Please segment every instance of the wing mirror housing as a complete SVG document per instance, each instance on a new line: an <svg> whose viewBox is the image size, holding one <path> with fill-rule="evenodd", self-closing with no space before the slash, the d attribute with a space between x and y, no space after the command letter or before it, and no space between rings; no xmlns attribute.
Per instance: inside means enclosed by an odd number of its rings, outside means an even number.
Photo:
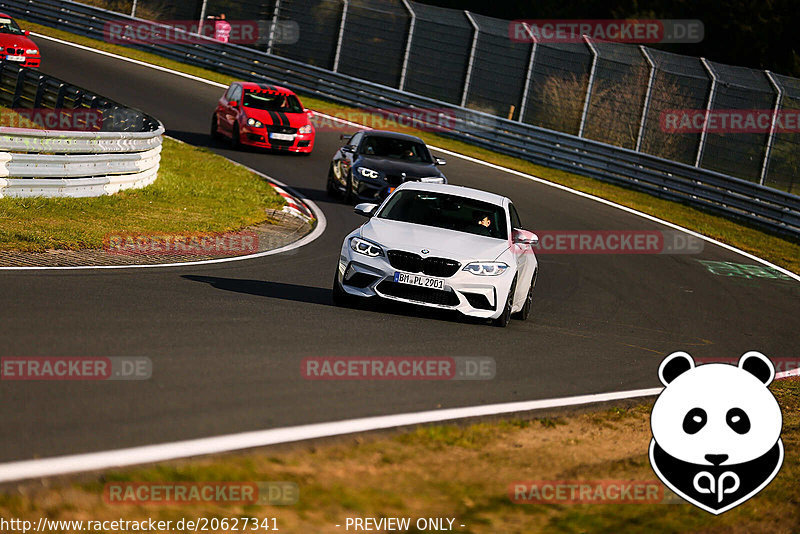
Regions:
<svg viewBox="0 0 800 534"><path fill-rule="evenodd" d="M438 166L446 165L446 160L442 158L435 158L436 164Z"/></svg>
<svg viewBox="0 0 800 534"><path fill-rule="evenodd" d="M512 232L512 240L514 244L518 244L535 246L538 245L539 240L538 236L534 233L526 230L520 229L513 229Z"/></svg>
<svg viewBox="0 0 800 534"><path fill-rule="evenodd" d="M230 101L229 104L231 108L238 108L239 104L237 101Z"/></svg>
<svg viewBox="0 0 800 534"><path fill-rule="evenodd" d="M373 217L374 213L378 207L378 204L368 203L362 203L355 206L354 211L357 214L367 217Z"/></svg>

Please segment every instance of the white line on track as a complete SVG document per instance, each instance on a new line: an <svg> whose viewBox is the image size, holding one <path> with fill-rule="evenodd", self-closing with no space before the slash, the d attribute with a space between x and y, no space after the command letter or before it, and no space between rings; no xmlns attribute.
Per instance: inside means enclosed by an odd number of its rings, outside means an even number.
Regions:
<svg viewBox="0 0 800 534"><path fill-rule="evenodd" d="M662 388L647 389L550 399L437 410L356 419L263 430L129 448L7 463L0 465L0 483L50 476L105 469L205 455L334 436L459 419L583 405L595 403L659 395Z"/></svg>
<svg viewBox="0 0 800 534"><path fill-rule="evenodd" d="M497 415L573 406L658 395L662 387L591 395L457 408L374 417L263 430L122 449L22 461L0 464L0 482L6 482L134 465L251 448L354 433L483 416ZM688 233L767 265L799 280L797 275L750 254L692 231L621 205L523 173L432 146L434 150L529 179L585 197ZM225 85L103 51L36 34L39 37L159 70L223 88ZM342 120L359 128L364 126Z"/></svg>

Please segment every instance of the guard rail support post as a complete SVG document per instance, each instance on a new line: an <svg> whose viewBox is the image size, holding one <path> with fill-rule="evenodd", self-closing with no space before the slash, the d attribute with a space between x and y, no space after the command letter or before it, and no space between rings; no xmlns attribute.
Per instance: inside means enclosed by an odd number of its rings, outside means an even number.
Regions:
<svg viewBox="0 0 800 534"><path fill-rule="evenodd" d="M707 126L712 107L713 107L717 83L717 77L706 58L700 58L702 64L710 76L711 78L711 85L707 102L704 123L699 142L695 164L695 167L699 167L702 159L707 137Z"/></svg>
<svg viewBox="0 0 800 534"><path fill-rule="evenodd" d="M635 151L640 152L643 139L646 121L650 105L654 80L656 72L656 68L655 64L646 48L642 45L639 45L639 49L649 65L650 70L646 92L642 110L641 119L636 144Z"/></svg>
<svg viewBox="0 0 800 534"><path fill-rule="evenodd" d="M402 91L405 90L405 85L407 74L411 48L413 39L416 22L416 15L409 1L407 0L402 0L402 2L409 14L410 18L409 28L407 36L402 67L398 89Z"/></svg>
<svg viewBox="0 0 800 534"><path fill-rule="evenodd" d="M338 37L337 42L335 53L334 61L332 70L338 73L338 69L340 60L345 28L348 9L349 4L349 0L342 0L343 6L339 29Z"/></svg>
<svg viewBox="0 0 800 534"><path fill-rule="evenodd" d="M469 11L463 11L473 28L473 37L465 78L464 88L462 95L460 106L462 107L466 107L467 99L470 87L476 49L480 30L477 24Z"/></svg>
<svg viewBox="0 0 800 534"><path fill-rule="evenodd" d="M596 71L598 54L590 39L586 34L582 36L592 54L592 63L583 108L578 134L578 137L583 137L586 122L588 114L589 107Z"/></svg>
<svg viewBox="0 0 800 534"><path fill-rule="evenodd" d="M519 113L518 122L523 122L528 103L530 87L532 82L534 65L538 43L529 25L525 22L521 22L532 42L529 58L526 76Z"/></svg>
<svg viewBox="0 0 800 534"><path fill-rule="evenodd" d="M268 42L266 52L268 54L272 54L276 31L278 22L281 0L276 0L275 5L273 11L272 23L270 27L269 34Z"/></svg>
<svg viewBox="0 0 800 534"><path fill-rule="evenodd" d="M203 23L206 16L207 4L208 0L203 0L202 2L201 9L199 17L198 25L196 34L203 35ZM134 15L132 12L132 18ZM135 5L135 0L134 1L134 7Z"/></svg>
<svg viewBox="0 0 800 534"><path fill-rule="evenodd" d="M760 177L759 184L764 185L768 170L768 165L774 141L777 117L780 107L782 101L783 93L782 87L777 82L770 71L766 69L765 73L768 79L776 91L776 97L771 121L771 125L767 141Z"/></svg>
<svg viewBox="0 0 800 534"><path fill-rule="evenodd" d="M55 109L59 109L63 108L63 105L66 92L66 83L61 82L58 87L57 94L55 102Z"/></svg>

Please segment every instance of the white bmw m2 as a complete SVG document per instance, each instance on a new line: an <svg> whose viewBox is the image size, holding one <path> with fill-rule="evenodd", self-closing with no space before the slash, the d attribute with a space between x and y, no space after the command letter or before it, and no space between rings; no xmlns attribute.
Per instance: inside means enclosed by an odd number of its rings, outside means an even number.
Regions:
<svg viewBox="0 0 800 534"><path fill-rule="evenodd" d="M354 212L370 218L367 222L346 237L343 243L333 286L333 298L336 305L349 305L359 298L380 298L437 308L455 310L467 316L489 319L498 326L506 326L511 318L528 319L539 265L532 249L538 241L537 235L523 229L516 209L508 198L491 193L459 186L421 182L405 182L380 204L358 204Z"/></svg>

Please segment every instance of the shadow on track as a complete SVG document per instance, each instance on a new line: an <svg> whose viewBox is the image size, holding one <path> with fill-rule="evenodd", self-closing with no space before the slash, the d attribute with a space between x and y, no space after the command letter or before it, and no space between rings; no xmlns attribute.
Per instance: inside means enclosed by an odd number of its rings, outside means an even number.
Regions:
<svg viewBox="0 0 800 534"><path fill-rule="evenodd" d="M327 288L311 287L293 284L259 280L237 279L195 275L185 275L181 277L196 282L204 282L217 289L259 296L306 303L333 306L331 290Z"/></svg>

